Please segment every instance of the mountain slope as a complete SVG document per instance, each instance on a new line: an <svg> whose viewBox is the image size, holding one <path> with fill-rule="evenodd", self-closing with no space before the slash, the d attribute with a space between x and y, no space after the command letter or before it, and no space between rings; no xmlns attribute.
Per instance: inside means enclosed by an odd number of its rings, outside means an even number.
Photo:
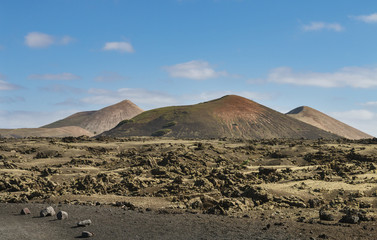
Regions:
<svg viewBox="0 0 377 240"><path fill-rule="evenodd" d="M1 137L10 138L14 138L37 137L66 137L70 136L77 137L84 135L91 137L94 134L80 127L74 126L67 126L69 127L53 128L31 128L9 129L0 129L0 135Z"/></svg>
<svg viewBox="0 0 377 240"><path fill-rule="evenodd" d="M121 122L118 126L102 134L102 135L119 137L126 136L143 136L160 135L182 138L212 138L225 137L254 139L275 138L304 138L313 139L322 137L325 138L337 138L337 136L287 116L257 103L245 98L233 95L229 95L218 99L196 105L167 107L146 111L130 120Z"/></svg>
<svg viewBox="0 0 377 240"><path fill-rule="evenodd" d="M350 139L355 139L372 138L372 136L365 133L348 125L333 118L319 111L309 107L305 106L300 107L296 108L287 113L287 115L294 118L314 126L324 130L338 135Z"/></svg>
<svg viewBox="0 0 377 240"><path fill-rule="evenodd" d="M125 100L118 103L104 108L97 111L91 111L79 112L61 120L59 120L50 124L43 126L43 128L54 128L66 126L78 126L83 128L93 133L98 134L110 129L116 126L120 121L131 118L143 112L143 110L129 100Z"/></svg>

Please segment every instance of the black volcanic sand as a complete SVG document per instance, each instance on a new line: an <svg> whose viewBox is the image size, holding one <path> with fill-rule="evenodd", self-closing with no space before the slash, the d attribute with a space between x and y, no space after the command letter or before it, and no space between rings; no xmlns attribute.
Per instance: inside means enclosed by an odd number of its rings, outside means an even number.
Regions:
<svg viewBox="0 0 377 240"><path fill-rule="evenodd" d="M126 210L116 207L103 206L59 205L52 205L57 211L62 210L67 211L70 219L64 220L57 220L55 216L39 218L39 211L49 205L43 204L12 204L0 203L0 239L4 240L13 239L71 239L80 238L82 231L89 231L94 233L93 239L214 239L375 239L377 232L377 224L358 224L354 225L342 224L313 224L301 223L286 217L299 216L304 213L296 209L286 210L278 215L275 210L267 211L255 211L251 216L238 218L234 217L202 214L183 213L177 214L158 211L142 211ZM76 223L84 219L92 219L92 225L85 227L76 227ZM20 209L27 207L31 210L32 215L19 215Z"/></svg>

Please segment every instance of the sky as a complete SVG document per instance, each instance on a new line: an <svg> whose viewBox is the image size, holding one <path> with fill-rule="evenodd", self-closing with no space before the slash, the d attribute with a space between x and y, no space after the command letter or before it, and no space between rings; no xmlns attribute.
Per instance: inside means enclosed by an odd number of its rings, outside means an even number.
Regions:
<svg viewBox="0 0 377 240"><path fill-rule="evenodd" d="M374 136L377 136L377 0L306 0L65 0L0 0L0 128L39 127L79 111L96 110L126 99L130 100L145 110L166 106L193 104L232 94L243 96L280 112L285 113L299 106L309 106Z"/></svg>

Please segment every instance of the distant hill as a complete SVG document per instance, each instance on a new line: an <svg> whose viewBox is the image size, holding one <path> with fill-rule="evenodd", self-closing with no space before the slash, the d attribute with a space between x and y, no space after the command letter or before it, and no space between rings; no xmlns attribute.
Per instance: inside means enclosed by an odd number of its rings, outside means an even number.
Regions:
<svg viewBox="0 0 377 240"><path fill-rule="evenodd" d="M181 138L216 138L223 137L257 139L284 138L304 138L308 139L325 138L339 138L337 136L285 115L245 98L234 95L228 95L221 98L207 102L186 106L177 106L167 107L145 111L132 119L121 122L118 126L100 135L117 137L130 136L167 136Z"/></svg>
<svg viewBox="0 0 377 240"><path fill-rule="evenodd" d="M66 137L70 136L77 137L85 135L90 137L94 134L80 127L74 126L68 126L70 127L52 128L31 128L9 129L0 129L0 135L1 137L10 138L15 138L36 137Z"/></svg>
<svg viewBox="0 0 377 240"><path fill-rule="evenodd" d="M324 130L338 135L350 139L356 139L373 138L372 136L365 133L348 125L333 118L319 111L309 107L305 106L300 107L296 108L287 113L287 115L294 118L314 126Z"/></svg>
<svg viewBox="0 0 377 240"><path fill-rule="evenodd" d="M79 112L72 115L68 117L63 119L41 127L45 128L54 128L68 126L78 126L83 128L95 134L98 134L115 127L120 121L131 118L143 112L143 110L129 100L125 100L118 103L104 108L97 111L91 111Z"/></svg>

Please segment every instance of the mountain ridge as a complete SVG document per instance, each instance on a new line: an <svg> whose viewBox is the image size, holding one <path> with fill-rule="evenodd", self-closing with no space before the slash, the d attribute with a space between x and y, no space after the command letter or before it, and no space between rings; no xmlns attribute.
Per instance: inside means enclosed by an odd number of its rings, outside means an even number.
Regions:
<svg viewBox="0 0 377 240"><path fill-rule="evenodd" d="M78 126L83 128L95 134L99 134L116 126L120 122L125 119L129 119L143 112L139 107L129 100L122 100L124 101L106 107L96 111L86 111L75 113L65 118L46 125L42 126L42 128L54 128L68 126Z"/></svg>
<svg viewBox="0 0 377 240"><path fill-rule="evenodd" d="M167 107L149 110L142 113L128 121L124 121L114 128L101 134L103 136L112 136L116 137L131 136L146 136L161 135L180 138L214 138L223 137L255 139L270 138L307 138L311 139L322 138L338 138L339 136L322 130L278 112L253 101L236 95L227 95L220 98L205 102L192 105Z"/></svg>

